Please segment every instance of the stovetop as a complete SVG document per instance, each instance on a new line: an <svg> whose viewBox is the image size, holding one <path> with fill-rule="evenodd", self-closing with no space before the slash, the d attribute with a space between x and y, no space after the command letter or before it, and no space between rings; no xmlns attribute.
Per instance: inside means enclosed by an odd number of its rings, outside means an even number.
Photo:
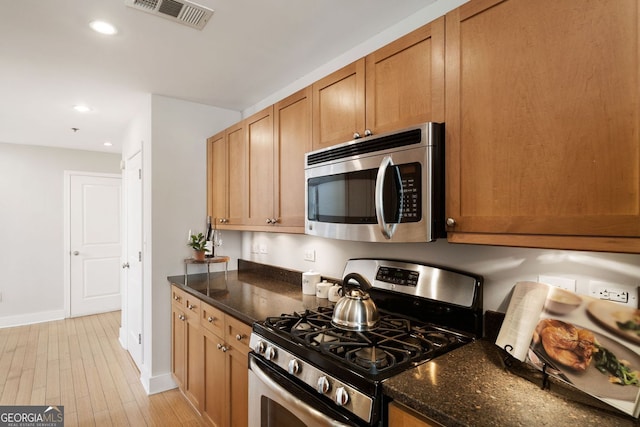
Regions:
<svg viewBox="0 0 640 427"><path fill-rule="evenodd" d="M467 343L474 339L470 335L452 331L430 324L409 319L395 314L382 312L378 326L374 330L360 332L345 330L335 326L331 323L333 307L320 307L314 310L268 318L262 324L267 331L261 331L265 335L275 334L286 341L290 341L294 344L283 347L293 353L301 353L301 348L310 349L327 357L328 361L322 365L339 364L349 370L358 372L360 376L372 381L382 380Z"/></svg>
<svg viewBox="0 0 640 427"><path fill-rule="evenodd" d="M339 409L355 415L369 425L378 425L382 418L383 396L382 385L384 380L470 342L482 334L482 277L452 269L396 260L364 259L352 259L347 262L343 277L355 272L372 286L366 290L375 303L380 320L374 329L361 332L340 328L332 323L333 307L323 307L271 317L253 324L250 346L253 350L249 356L251 361L275 370L288 380L303 386L306 391L334 403Z"/></svg>

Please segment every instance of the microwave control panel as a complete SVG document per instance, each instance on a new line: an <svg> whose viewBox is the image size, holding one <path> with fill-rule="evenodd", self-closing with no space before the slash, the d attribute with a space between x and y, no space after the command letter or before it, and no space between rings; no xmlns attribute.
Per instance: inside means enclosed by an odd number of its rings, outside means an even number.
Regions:
<svg viewBox="0 0 640 427"><path fill-rule="evenodd" d="M420 195L421 193L421 172L419 163L412 163L400 165L398 167L400 174L402 186L402 216L400 222L402 223L413 222L419 222L422 216Z"/></svg>

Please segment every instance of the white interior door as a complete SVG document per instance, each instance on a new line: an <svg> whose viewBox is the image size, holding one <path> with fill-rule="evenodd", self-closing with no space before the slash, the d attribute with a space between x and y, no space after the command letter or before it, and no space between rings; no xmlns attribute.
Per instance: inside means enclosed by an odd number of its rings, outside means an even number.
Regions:
<svg viewBox="0 0 640 427"><path fill-rule="evenodd" d="M121 309L120 278L121 240L121 180L119 176L88 175L74 174L70 176L69 204L70 244L70 314L73 317Z"/></svg>
<svg viewBox="0 0 640 427"><path fill-rule="evenodd" d="M143 359L142 332L143 307L142 276L142 164L141 160L142 154L139 152L126 162L125 175L126 211L124 216L126 223L126 245L125 252L126 256L125 267L126 286L125 292L126 320L126 347L137 366L141 368Z"/></svg>

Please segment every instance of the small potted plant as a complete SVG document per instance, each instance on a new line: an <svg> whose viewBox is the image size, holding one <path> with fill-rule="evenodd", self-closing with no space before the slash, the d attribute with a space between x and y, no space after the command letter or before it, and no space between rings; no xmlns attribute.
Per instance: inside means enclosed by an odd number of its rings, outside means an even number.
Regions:
<svg viewBox="0 0 640 427"><path fill-rule="evenodd" d="M194 253L194 259L198 261L205 261L205 249L206 241L205 237L202 232L195 235L191 235L189 241L187 245L193 249Z"/></svg>

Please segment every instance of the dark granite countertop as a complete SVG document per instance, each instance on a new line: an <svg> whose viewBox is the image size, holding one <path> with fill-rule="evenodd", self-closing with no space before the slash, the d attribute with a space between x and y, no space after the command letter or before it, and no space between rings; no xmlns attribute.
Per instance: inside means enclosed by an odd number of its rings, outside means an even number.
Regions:
<svg viewBox="0 0 640 427"><path fill-rule="evenodd" d="M301 273L292 272L282 275L275 274L268 270L254 269L252 264L242 260L244 269L237 271L229 271L226 283L223 272L211 273L210 292L207 296L207 273L188 275L188 286L185 286L185 275L167 277L169 282L175 285L219 309L248 324L264 319L270 316L277 316L284 313L288 314L331 304L327 299L320 299L312 295L303 295L301 289Z"/></svg>
<svg viewBox="0 0 640 427"><path fill-rule="evenodd" d="M487 339L482 339L457 349L384 382L383 390L389 397L446 426L472 426L476 427L495 426L639 426L636 419L625 415L584 393L552 379L550 389L541 389L541 373L516 360L507 370L503 362L504 352ZM184 275L168 277L169 282L248 324L267 317L330 305L328 300L301 294L301 273L284 270L240 260L239 271L230 271L225 284L224 273L211 273L210 291L207 297L207 274L188 275L188 286L184 286Z"/></svg>
<svg viewBox="0 0 640 427"><path fill-rule="evenodd" d="M383 384L385 395L446 426L502 427L513 426L633 426L638 425L636 420L584 393L551 379L550 389L542 390L542 374L517 361L507 370L503 363L504 352L490 341L482 339L464 346L390 379Z"/></svg>

